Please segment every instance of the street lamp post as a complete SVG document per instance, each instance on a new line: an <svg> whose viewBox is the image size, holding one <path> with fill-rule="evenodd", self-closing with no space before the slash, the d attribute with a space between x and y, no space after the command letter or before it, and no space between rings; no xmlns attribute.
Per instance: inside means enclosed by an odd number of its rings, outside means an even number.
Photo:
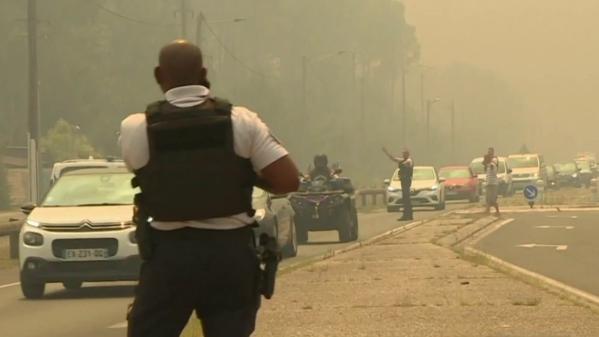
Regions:
<svg viewBox="0 0 599 337"><path fill-rule="evenodd" d="M430 117L432 108L434 104L440 102L440 98L435 98L433 99L427 99L426 102L426 142L427 150L430 149L431 142L430 135Z"/></svg>

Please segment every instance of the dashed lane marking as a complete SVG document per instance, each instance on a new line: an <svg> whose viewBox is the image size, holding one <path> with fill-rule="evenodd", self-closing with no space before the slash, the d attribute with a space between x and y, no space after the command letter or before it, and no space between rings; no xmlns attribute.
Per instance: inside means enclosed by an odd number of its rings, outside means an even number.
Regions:
<svg viewBox="0 0 599 337"><path fill-rule="evenodd" d="M2 289L16 286L20 285L20 282L14 282L16 283L12 283L1 285L0 284L0 289Z"/></svg>
<svg viewBox="0 0 599 337"><path fill-rule="evenodd" d="M128 327L128 323L127 321L123 321L123 322L118 323L108 327L110 329L123 329Z"/></svg>

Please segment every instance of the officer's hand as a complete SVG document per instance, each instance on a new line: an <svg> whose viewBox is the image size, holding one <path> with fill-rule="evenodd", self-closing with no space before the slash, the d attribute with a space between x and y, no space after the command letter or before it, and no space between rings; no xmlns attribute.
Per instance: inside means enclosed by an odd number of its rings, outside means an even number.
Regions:
<svg viewBox="0 0 599 337"><path fill-rule="evenodd" d="M259 182L262 188L274 194L284 194L294 192L299 188L299 172L295 164L289 156L285 156L274 162L263 169L260 173Z"/></svg>

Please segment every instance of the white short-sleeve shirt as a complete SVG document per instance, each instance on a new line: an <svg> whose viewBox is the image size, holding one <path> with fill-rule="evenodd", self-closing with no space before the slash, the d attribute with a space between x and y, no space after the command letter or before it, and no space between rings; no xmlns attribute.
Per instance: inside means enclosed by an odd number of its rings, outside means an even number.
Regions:
<svg viewBox="0 0 599 337"><path fill-rule="evenodd" d="M287 150L272 136L269 129L256 113L242 107L233 107L231 116L234 138L234 149L237 155L250 160L254 169L258 173L272 163L288 154ZM149 163L149 149L146 118L144 113L138 113L128 116L121 124L121 130L119 139L123 160L131 171L138 170ZM161 230L172 230L189 227L208 229L234 229L246 226L253 223L254 219L243 213L229 217L208 219L200 221L170 222L162 222L154 221L151 225L155 228ZM175 88L165 92L165 99L171 104L178 107L188 107L203 104L210 96L210 90L203 86L195 85Z"/></svg>

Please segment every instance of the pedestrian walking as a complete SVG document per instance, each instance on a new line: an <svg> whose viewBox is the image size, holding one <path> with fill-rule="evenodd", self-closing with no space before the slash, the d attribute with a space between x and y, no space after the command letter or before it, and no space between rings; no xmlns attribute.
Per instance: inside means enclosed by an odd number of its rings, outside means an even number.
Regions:
<svg viewBox="0 0 599 337"><path fill-rule="evenodd" d="M486 213L490 213L491 207L494 207L496 211L496 215L500 214L499 206L497 201L498 195L499 180L498 177L498 168L499 162L493 147L489 147L488 151L483 160L483 164L486 174Z"/></svg>

